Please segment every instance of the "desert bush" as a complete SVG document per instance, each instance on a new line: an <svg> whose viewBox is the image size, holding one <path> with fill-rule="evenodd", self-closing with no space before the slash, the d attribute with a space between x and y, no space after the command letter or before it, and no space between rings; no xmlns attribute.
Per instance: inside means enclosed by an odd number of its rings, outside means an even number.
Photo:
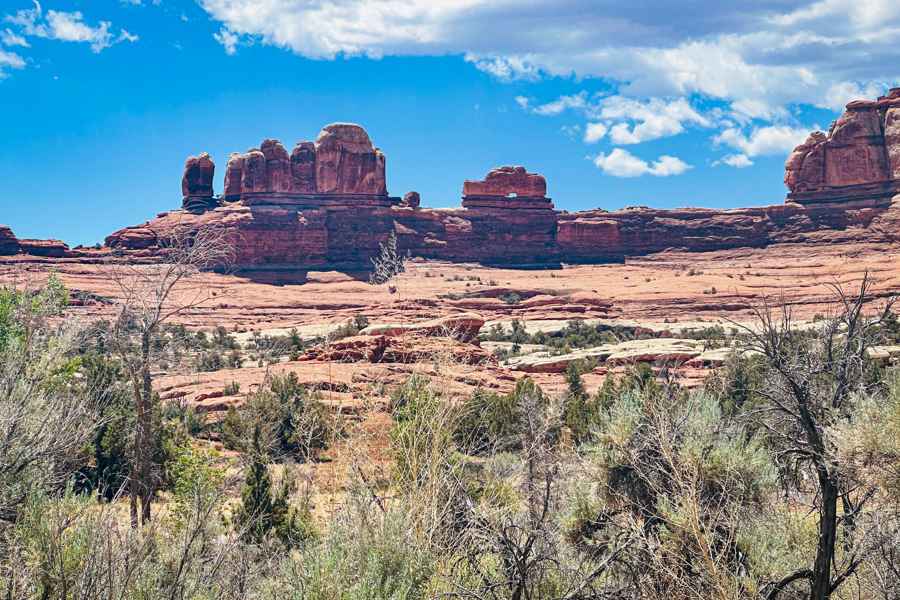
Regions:
<svg viewBox="0 0 900 600"><path fill-rule="evenodd" d="M507 394L498 394L478 389L459 408L459 417L453 436L458 446L475 455L491 452L500 452L520 449L522 445L522 437L525 420L525 400L533 401L545 408L551 401L531 379L527 378L518 381L514 390ZM556 437L559 433L559 423L551 432Z"/></svg>
<svg viewBox="0 0 900 600"><path fill-rule="evenodd" d="M294 548L314 538L315 534L308 510L299 510L289 504L289 500L293 487L289 477L286 473L277 492L273 492L273 485L267 464L267 456L261 446L259 424L254 429L249 465L241 495L242 501L234 517L234 523L240 535L247 541L259 544L271 536L287 548Z"/></svg>
<svg viewBox="0 0 900 600"><path fill-rule="evenodd" d="M364 329L369 326L369 321L367 317L363 315L356 315L349 321L330 332L327 336L327 341L331 342L358 335Z"/></svg>
<svg viewBox="0 0 900 600"><path fill-rule="evenodd" d="M0 521L14 519L28 496L34 493L54 493L65 487L73 475L83 467L86 458L84 450L93 436L100 420L97 397L76 384L78 363L73 353L78 346L80 329L70 321L54 326L49 319L60 315L67 302L67 293L55 277L51 277L46 286L35 290L0 287Z"/></svg>
<svg viewBox="0 0 900 600"><path fill-rule="evenodd" d="M223 441L228 448L245 452L250 450L247 444L256 426L260 426L263 438L263 446L273 453L273 458L288 457L299 461L315 460L321 451L327 449L339 429L333 417L317 397L303 386L294 372L281 375L271 375L263 388L248 397L246 404L241 410L229 409L222 425Z"/></svg>

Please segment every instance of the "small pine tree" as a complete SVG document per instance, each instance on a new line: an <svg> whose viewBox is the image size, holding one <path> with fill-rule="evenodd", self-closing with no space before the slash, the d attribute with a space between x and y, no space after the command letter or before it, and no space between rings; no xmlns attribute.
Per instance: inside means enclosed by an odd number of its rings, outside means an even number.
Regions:
<svg viewBox="0 0 900 600"><path fill-rule="evenodd" d="M587 393L581 377L583 366L577 361L573 361L568 365L566 373L566 380L568 388L564 409L564 422L571 432L574 444L582 444L590 439L596 418L596 402L592 402Z"/></svg>
<svg viewBox="0 0 900 600"><path fill-rule="evenodd" d="M391 231L386 241L379 244L380 251L378 256L372 258L373 271L370 277L369 283L373 285L380 285L388 282L396 276L405 271L405 258L399 253L397 237L394 231Z"/></svg>
<svg viewBox="0 0 900 600"><path fill-rule="evenodd" d="M277 493L273 496L272 482L261 446L259 425L255 425L252 446L252 460L242 492L242 504L237 513L235 520L245 540L257 544L272 535L288 548L293 548L316 536L308 509L298 510L290 505L289 498L293 485L286 475Z"/></svg>
<svg viewBox="0 0 900 600"><path fill-rule="evenodd" d="M245 539L254 542L260 542L273 527L273 509L272 482L261 446L260 439L260 428L257 424L254 429L252 445L252 460L242 492L242 504L236 516L236 521L240 528Z"/></svg>

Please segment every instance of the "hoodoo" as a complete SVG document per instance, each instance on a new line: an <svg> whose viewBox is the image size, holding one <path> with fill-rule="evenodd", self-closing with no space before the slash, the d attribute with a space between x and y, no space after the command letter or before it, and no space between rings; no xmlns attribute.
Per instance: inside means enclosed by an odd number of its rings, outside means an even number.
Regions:
<svg viewBox="0 0 900 600"><path fill-rule="evenodd" d="M214 225L226 228L234 244L236 268L243 270L367 269L382 242L394 231L402 252L422 258L512 266L607 262L672 249L704 251L775 244L852 240L893 241L900 239L900 203L890 201L900 189L900 88L877 100L852 102L827 133L817 132L794 150L786 164L785 181L790 191L786 202L770 206L725 210L690 208L666 210L641 207L612 211L597 209L571 213L554 209L545 177L520 166L503 166L490 170L484 178L463 182L461 208L429 209L418 193L410 192L402 199L388 195L385 157L361 126L342 122L325 126L314 141L299 141L290 152L278 141L270 138L248 152L232 154L226 166L222 196L213 194L214 163L207 153L187 159L182 185L183 210L165 213L145 224L120 230L107 238L107 245L138 258L155 256L173 227ZM0 230L0 252L22 252L23 243L6 241Z"/></svg>

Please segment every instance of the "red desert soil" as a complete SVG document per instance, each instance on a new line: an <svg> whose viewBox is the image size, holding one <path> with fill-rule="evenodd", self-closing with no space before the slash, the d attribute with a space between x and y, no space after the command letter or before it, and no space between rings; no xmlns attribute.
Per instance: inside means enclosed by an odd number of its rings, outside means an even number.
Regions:
<svg viewBox="0 0 900 600"><path fill-rule="evenodd" d="M830 284L852 286L868 270L881 294L900 292L900 246L867 244L781 245L760 249L739 249L701 253L665 252L610 265L572 266L551 270L515 270L439 262L408 262L407 272L395 280L396 294L339 272L311 272L304 283L274 285L232 275L202 273L198 281L215 289L213 302L180 317L190 329L223 326L243 341L254 331L277 335L295 328L304 336L320 335L360 314L373 324L390 323L410 324L462 312L477 313L490 325L519 318L532 330L562 325L570 319L603 319L676 332L688 323L698 327L728 321L751 322L751 308L765 297L776 300L782 296L794 306L797 318L808 319L826 311L833 297ZM390 389L415 372L440 382L441 389L457 400L479 386L504 392L526 373L511 370L491 360L479 365L452 358L462 342L444 338L432 341L435 355L416 363L333 362L326 351L315 360L288 361L268 368L253 366L210 373L159 376L155 383L163 399L183 399L214 418L258 387L268 371L295 371L302 381L320 390L323 398L345 422L349 437L327 453L328 461L306 468L322 493L337 493L357 455L366 456L373 477L380 477L387 462L389 419L386 409ZM118 292L104 276L102 265L20 256L0 261L0 279L38 281L55 271L70 289L112 299ZM72 309L73 316L92 319L111 315L110 305L90 299ZM560 373L528 373L549 392L562 392L565 382ZM601 367L584 377L590 392L600 386L606 371ZM709 370L685 369L681 378L697 383ZM240 383L240 395L229 397L222 395L226 383ZM521 299L514 304L500 298L512 292Z"/></svg>

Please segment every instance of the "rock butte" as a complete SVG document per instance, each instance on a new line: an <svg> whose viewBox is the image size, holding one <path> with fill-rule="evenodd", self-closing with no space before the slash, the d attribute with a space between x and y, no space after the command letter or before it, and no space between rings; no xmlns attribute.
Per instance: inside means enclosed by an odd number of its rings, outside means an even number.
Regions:
<svg viewBox="0 0 900 600"><path fill-rule="evenodd" d="M673 249L705 251L783 243L860 241L865 242L896 242L900 238L900 94L900 87L874 101L852 101L828 133L816 132L792 152L785 165L786 202L777 205L727 210L688 208L669 210L633 207L611 212L599 209L572 213L554 210L545 178L518 165L493 168L483 179L463 182L462 207L450 209L422 208L420 194L411 191L401 198L388 195L385 157L360 125L337 123L324 127L314 142L299 141L290 152L277 140L265 139L258 148L230 155L225 171L223 194L214 195L215 162L206 152L187 159L182 180L182 209L164 213L144 224L125 228L107 237L105 249L70 249L60 242L18 241L8 228L0 227L0 254L32 253L46 256L84 258L115 251L137 260L153 260L161 244L174 228L210 225L225 227L235 247L235 266L242 271L299 271L329 269L364 270L391 232L395 233L402 251L416 257L507 266L543 266L561 263L601 263Z"/></svg>

